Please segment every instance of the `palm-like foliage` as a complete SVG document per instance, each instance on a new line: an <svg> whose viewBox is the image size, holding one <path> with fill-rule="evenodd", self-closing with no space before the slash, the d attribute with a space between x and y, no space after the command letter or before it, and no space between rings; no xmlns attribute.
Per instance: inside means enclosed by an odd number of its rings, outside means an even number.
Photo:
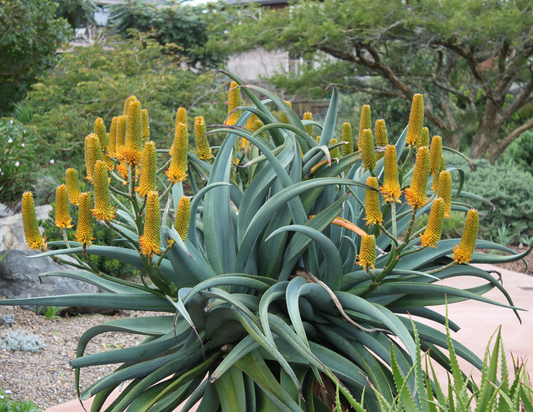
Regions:
<svg viewBox="0 0 533 412"><path fill-rule="evenodd" d="M241 117L234 126L218 125L206 134L221 133L227 134L212 163L188 153L188 174L193 193L188 234L183 241L170 222L170 210L175 210L183 193L182 182L164 188L159 195L163 203L160 256L141 255L138 238L144 234L143 209L149 207L135 192L135 168L130 168L126 180L110 190L130 203L116 201L118 219L106 223L124 237L119 246L87 246L77 243L53 242L64 249L45 251L38 256L79 254L79 269L47 274L85 280L109 293L0 301L0 304L68 305L166 312L174 314L116 320L90 329L80 338L76 359L72 360L78 382L80 370L93 365L118 364L116 371L79 393L82 400L97 395L92 410L99 411L108 395L123 382L131 381L106 411L169 411L182 403L184 412L201 400L198 411L332 410L336 388L340 390L339 402L357 410L377 410L383 402L392 403L397 395L394 373L404 374L405 387L420 410L429 411L422 371L408 374L420 358L420 348L445 367L450 368L448 358L440 349L447 348L447 336L432 327L406 317L409 313L443 325L446 319L428 307L472 298L516 310L503 287L488 272L466 264L456 265L451 256L458 239L441 240L435 248L422 248L412 226L415 217L428 212L435 197L428 187L431 202L420 208L387 202L381 208L384 224L365 226L366 179L372 175L383 181L384 159L378 160L373 171L364 170L359 152L331 161L328 146L335 133L338 92L333 86L330 108L323 125L310 121L302 122L279 97L256 87L242 85L253 106L241 107ZM86 254L113 257L143 270L152 282L139 284L110 277L93 270L82 261ZM98 334L115 330L147 336L139 346L84 356L87 343ZM377 258L374 269L360 267L356 258L366 231L376 236ZM412 148L407 148L405 130L396 143L397 154L404 154L399 165L402 187L409 185ZM494 262L521 258L511 250L488 241L478 241L477 248L503 250L513 255L507 257L476 253L472 262ZM473 289L458 289L440 284L442 279L472 275L486 282ZM456 353L480 369L483 362L467 348L454 341ZM488 300L481 295L496 287L508 298L508 306ZM459 190L455 192L453 210L469 211L463 200L476 196ZM244 127L252 113L265 125L254 132ZM310 125L320 129L320 146L305 130ZM268 107L281 111L291 124L279 123ZM268 99L261 102L252 92L262 92ZM240 143L243 137L248 143L244 149ZM451 330L459 327L450 321Z"/></svg>

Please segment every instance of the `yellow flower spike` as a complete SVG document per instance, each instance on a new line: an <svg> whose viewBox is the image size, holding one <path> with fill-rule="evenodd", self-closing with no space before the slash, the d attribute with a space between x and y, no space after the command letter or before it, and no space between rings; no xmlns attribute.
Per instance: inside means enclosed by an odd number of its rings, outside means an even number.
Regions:
<svg viewBox="0 0 533 412"><path fill-rule="evenodd" d="M442 197L445 203L444 217L448 219L451 215L452 187L452 181L450 172L443 170L439 175L438 196Z"/></svg>
<svg viewBox="0 0 533 412"><path fill-rule="evenodd" d="M22 196L22 216L25 240L30 249L40 249L42 250L46 248L45 238L42 237L40 233L36 216L33 195L31 192L25 192Z"/></svg>
<svg viewBox="0 0 533 412"><path fill-rule="evenodd" d="M69 212L69 204L66 185L64 184L56 187L56 196L55 201L56 205L55 214L55 225L62 229L72 228L72 219Z"/></svg>
<svg viewBox="0 0 533 412"><path fill-rule="evenodd" d="M366 216L365 218L367 226L372 225L376 225L382 224L383 220L380 204L378 186L378 179L371 176L367 178L366 185L377 190L373 190L367 187L365 194L365 212Z"/></svg>
<svg viewBox="0 0 533 412"><path fill-rule="evenodd" d="M253 126L255 122L255 121L259 120L258 116L256 114L252 114L248 119L246 126L246 129L253 132Z"/></svg>
<svg viewBox="0 0 533 412"><path fill-rule="evenodd" d="M361 243L360 252L357 257L358 259L357 264L363 267L364 270L367 270L370 266L370 268L375 269L374 265L376 261L376 250L375 235L363 235L361 239Z"/></svg>
<svg viewBox="0 0 533 412"><path fill-rule="evenodd" d="M476 209L470 209L467 215L463 235L461 239L460 244L455 246L452 258L454 259L457 264L467 263L471 261L475 248L479 225L479 215Z"/></svg>
<svg viewBox="0 0 533 412"><path fill-rule="evenodd" d="M66 170L66 185L69 202L74 205L78 207L78 199L81 192L80 187L77 170L70 168Z"/></svg>
<svg viewBox="0 0 533 412"><path fill-rule="evenodd" d="M433 175L438 174L440 171L441 162L442 158L442 138L439 136L434 136L432 139L430 149L430 174Z"/></svg>
<svg viewBox="0 0 533 412"><path fill-rule="evenodd" d="M239 142L239 149L245 149L248 143L248 140L245 138L241 138Z"/></svg>
<svg viewBox="0 0 533 412"><path fill-rule="evenodd" d="M430 212L428 223L426 228L425 233L420 235L422 247L429 247L436 248L436 246L441 237L443 225L444 218L444 214L445 202L441 197L437 197L433 202Z"/></svg>
<svg viewBox="0 0 533 412"><path fill-rule="evenodd" d="M363 165L367 170L373 171L376 165L376 158L374 146L374 141L371 129L365 129L362 134L362 140L361 151L362 155Z"/></svg>
<svg viewBox="0 0 533 412"><path fill-rule="evenodd" d="M108 141L107 137L106 128L102 118L97 118L94 125L94 133L98 136L101 148L103 152L107 151L108 149Z"/></svg>
<svg viewBox="0 0 533 412"><path fill-rule="evenodd" d="M423 206L427 203L427 182L429 174L430 159L428 147L423 146L418 149L416 159L414 170L411 181L410 187L405 190L406 193L407 203L415 209L417 209Z"/></svg>
<svg viewBox="0 0 533 412"><path fill-rule="evenodd" d="M225 122L225 124L230 125L234 125L237 121L241 115L240 110L234 110L241 105L241 94L239 86L237 82L232 81L230 85L229 95L228 102L228 113L229 117Z"/></svg>
<svg viewBox="0 0 533 412"><path fill-rule="evenodd" d="M321 135L317 136L316 140L318 144L320 144L320 140L321 136L319 136Z"/></svg>
<svg viewBox="0 0 533 412"><path fill-rule="evenodd" d="M123 115L119 116L118 115L117 121L116 144L115 151L117 158L121 159L120 154L121 149L125 144L127 125L127 116Z"/></svg>
<svg viewBox="0 0 533 412"><path fill-rule="evenodd" d="M137 165L140 163L142 154L142 122L141 103L137 100L130 102L128 110L125 145L120 148L120 154L125 162L130 165Z"/></svg>
<svg viewBox="0 0 533 412"><path fill-rule="evenodd" d="M86 179L93 183L93 176L94 166L97 160L103 160L103 156L101 148L98 137L93 133L92 133L85 137L85 160L87 175Z"/></svg>
<svg viewBox="0 0 533 412"><path fill-rule="evenodd" d="M303 120L307 120L311 121L313 120L313 116L311 112L305 112L303 115ZM307 132L310 137L312 137L312 133L313 127L312 125L309 125L305 126Z"/></svg>
<svg viewBox="0 0 533 412"><path fill-rule="evenodd" d="M149 118L147 109L142 109L141 113L142 115L142 141L144 142L150 139L150 133Z"/></svg>
<svg viewBox="0 0 533 412"><path fill-rule="evenodd" d="M353 136L351 124L347 122L344 122L342 128L342 141L349 142L343 146L343 156L347 156L353 153L354 152L353 141Z"/></svg>
<svg viewBox="0 0 533 412"><path fill-rule="evenodd" d="M254 133L264 127L264 123L259 119L258 118L255 122L254 120L253 128L252 130ZM267 139L267 137L265 133L263 131L260 135L263 139Z"/></svg>
<svg viewBox="0 0 533 412"><path fill-rule="evenodd" d="M187 238L189 226L190 216L190 199L186 196L182 196L179 201L178 204L174 226L174 227L180 236L183 241Z"/></svg>
<svg viewBox="0 0 533 412"><path fill-rule="evenodd" d="M388 145L388 132L386 126L385 120L381 119L376 121L375 126L375 132L376 146L383 147ZM384 152L377 152L376 155L376 160L379 160L385 156Z"/></svg>
<svg viewBox="0 0 533 412"><path fill-rule="evenodd" d="M183 107L179 107L176 116L175 131L177 131L178 125L181 123L187 125L187 110ZM173 156L174 152L174 143L172 143L169 153L170 156Z"/></svg>
<svg viewBox="0 0 533 412"><path fill-rule="evenodd" d="M338 146L330 150L330 154L332 159L334 158L339 159L340 157L340 151ZM338 140L334 138L332 139L331 139L329 144L332 146L338 143Z"/></svg>
<svg viewBox="0 0 533 412"><path fill-rule="evenodd" d="M137 99L136 97L132 95L133 96L128 97L125 102L124 104L123 115L126 116L128 115L129 105L132 101L137 101Z"/></svg>
<svg viewBox="0 0 533 412"><path fill-rule="evenodd" d="M281 111L280 118L280 123L289 124L290 124L290 122L286 115L282 112ZM285 101L285 102L292 110L292 103L289 101Z"/></svg>
<svg viewBox="0 0 533 412"><path fill-rule="evenodd" d="M398 174L397 156L396 147L393 145L387 145L385 150L384 171L384 182L380 189L385 201L390 202L396 202L401 203L400 199L402 192L399 181Z"/></svg>
<svg viewBox="0 0 533 412"><path fill-rule="evenodd" d="M139 237L140 250L142 255L147 256L152 256L155 254L160 254L160 230L161 220L160 216L159 195L157 191L148 191L147 200L143 235Z"/></svg>
<svg viewBox="0 0 533 412"><path fill-rule="evenodd" d="M407 145L415 146L421 139L423 125L424 115L424 111L423 94L415 94L413 98L407 132L406 141Z"/></svg>
<svg viewBox="0 0 533 412"><path fill-rule="evenodd" d="M197 154L198 158L202 160L210 160L212 157L212 152L210 148L209 143L205 134L206 132L206 128L204 118L201 116L196 116L195 121L194 130Z"/></svg>
<svg viewBox="0 0 533 412"><path fill-rule="evenodd" d="M187 167L188 143L188 136L186 124L180 123L176 129L173 146L174 150L169 169L165 172L171 182L176 183L187 180L187 173L186 175Z"/></svg>
<svg viewBox="0 0 533 412"><path fill-rule="evenodd" d="M94 168L93 182L94 186L94 198L95 206L92 213L95 218L100 221L109 221L114 219L115 215L115 210L111 204L107 168L105 162L101 161L97 161Z"/></svg>
<svg viewBox="0 0 533 412"><path fill-rule="evenodd" d="M109 139L109 154L112 158L116 157L117 149L117 133L118 117L113 117L112 120L110 128Z"/></svg>
<svg viewBox="0 0 533 412"><path fill-rule="evenodd" d="M429 146L429 129L426 127L424 127L423 126L420 140L417 143L417 148L421 147L422 146Z"/></svg>
<svg viewBox="0 0 533 412"><path fill-rule="evenodd" d="M371 110L369 105L364 105L362 108L359 128L358 145L359 152L362 148L362 139L363 131L367 129L371 129Z"/></svg>
<svg viewBox="0 0 533 412"><path fill-rule="evenodd" d="M146 197L149 191L155 190L156 186L156 174L157 170L156 153L156 147L154 141L147 141L143 149L143 152L141 166L140 179L139 186L135 189L141 197Z"/></svg>
<svg viewBox="0 0 533 412"><path fill-rule="evenodd" d="M82 192L79 197L79 205L78 220L77 231L75 236L77 241L82 243L84 247L92 245L93 235L92 206L91 196L89 192Z"/></svg>

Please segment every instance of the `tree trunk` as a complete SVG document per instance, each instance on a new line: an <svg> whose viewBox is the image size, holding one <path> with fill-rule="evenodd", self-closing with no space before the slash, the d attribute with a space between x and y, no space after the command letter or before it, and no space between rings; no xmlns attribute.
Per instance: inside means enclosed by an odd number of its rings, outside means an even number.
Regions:
<svg viewBox="0 0 533 412"><path fill-rule="evenodd" d="M496 117L501 109L500 105L487 98L484 112L473 140L469 154L471 158L484 158L491 147L495 142L499 129L499 128L495 123Z"/></svg>

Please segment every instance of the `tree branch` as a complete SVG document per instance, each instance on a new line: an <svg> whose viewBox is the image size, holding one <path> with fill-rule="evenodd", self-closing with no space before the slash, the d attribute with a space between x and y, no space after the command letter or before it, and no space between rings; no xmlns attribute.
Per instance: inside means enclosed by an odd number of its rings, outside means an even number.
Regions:
<svg viewBox="0 0 533 412"><path fill-rule="evenodd" d="M533 118L514 130L503 139L496 145L490 150L488 156L490 162L492 159L496 160L505 149L524 132L530 129L533 129Z"/></svg>
<svg viewBox="0 0 533 412"><path fill-rule="evenodd" d="M511 117L515 113L522 107L533 99L533 72L530 68L531 75L531 79L525 88L520 93L510 105L497 116L496 121L497 126L500 127L504 125Z"/></svg>

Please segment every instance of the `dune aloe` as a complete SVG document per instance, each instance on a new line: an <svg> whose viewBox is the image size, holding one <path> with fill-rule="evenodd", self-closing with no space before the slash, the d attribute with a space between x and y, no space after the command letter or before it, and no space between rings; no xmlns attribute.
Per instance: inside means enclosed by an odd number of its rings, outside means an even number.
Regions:
<svg viewBox="0 0 533 412"><path fill-rule="evenodd" d="M161 313L155 316L118 319L90 328L80 339L73 365L80 400L95 396L91 411L117 412L189 410L199 401L199 411L283 410L288 411L362 410L376 411L400 398L410 399L411 410L434 411L427 401L432 376L422 374L419 368L422 351L449 369L444 351L452 341L434 325L446 322L430 306L472 298L518 311L502 285L490 273L466 263L509 261L525 257L497 244L477 239L476 213L466 203L473 195L458 189L448 197L442 176L457 169L440 172L438 199L428 186L430 154L427 146L419 147L413 166L416 139L408 148L407 127L400 136L388 136L384 159L375 161L369 107L363 108L363 156L352 152L332 162L328 148L343 136L336 135L338 90L331 85L331 104L323 124L314 121L322 146L311 137L306 126L279 96L227 74L233 81L230 92L231 120L195 134L195 138L221 134L224 142L209 156L188 150L187 125L177 122L172 158L165 147L161 154L170 166L157 169L150 160L132 164L129 157L114 159L123 178L104 170L101 158L93 162L95 186L80 195L75 242L50 242L47 247L39 234L30 193L24 195L23 212L27 241L43 252L31 258L72 254L78 258L73 268L49 275L74 278L94 284L106 293L0 300L0 305L85 306ZM110 177L110 200L117 215L101 222L119 234L120 242L104 246L93 244L92 190L97 201L106 174ZM132 98L124 105L128 138L121 145L151 154L153 142L141 140L141 102ZM130 333L145 337L137 346L86 355L86 345L105 331ZM141 283L116 278L91 267L91 254L113 258L142 270ZM440 240L439 229L449 200L451 210L468 214L464 238ZM116 364L115 371L82 389L80 375L85 367ZM441 284L442 278L476 276L485 282L481 288L460 289ZM455 340L455 353L479 369L483 361ZM496 287L508 301L505 305L486 298L482 294ZM431 213L427 228L414 229L413 221L424 213ZM158 188L148 184L144 195L144 178L156 170ZM506 250L507 256L474 252L474 248ZM111 391L124 386L110 406L103 406ZM249 103L236 105L240 91L248 95ZM258 115L251 130L246 127L252 114ZM240 139L247 140L247 150L237 150ZM425 319L425 323L407 318L407 312ZM124 122L117 118L117 140ZM132 146L132 129L140 136ZM280 111L288 123L278 122Z"/></svg>

